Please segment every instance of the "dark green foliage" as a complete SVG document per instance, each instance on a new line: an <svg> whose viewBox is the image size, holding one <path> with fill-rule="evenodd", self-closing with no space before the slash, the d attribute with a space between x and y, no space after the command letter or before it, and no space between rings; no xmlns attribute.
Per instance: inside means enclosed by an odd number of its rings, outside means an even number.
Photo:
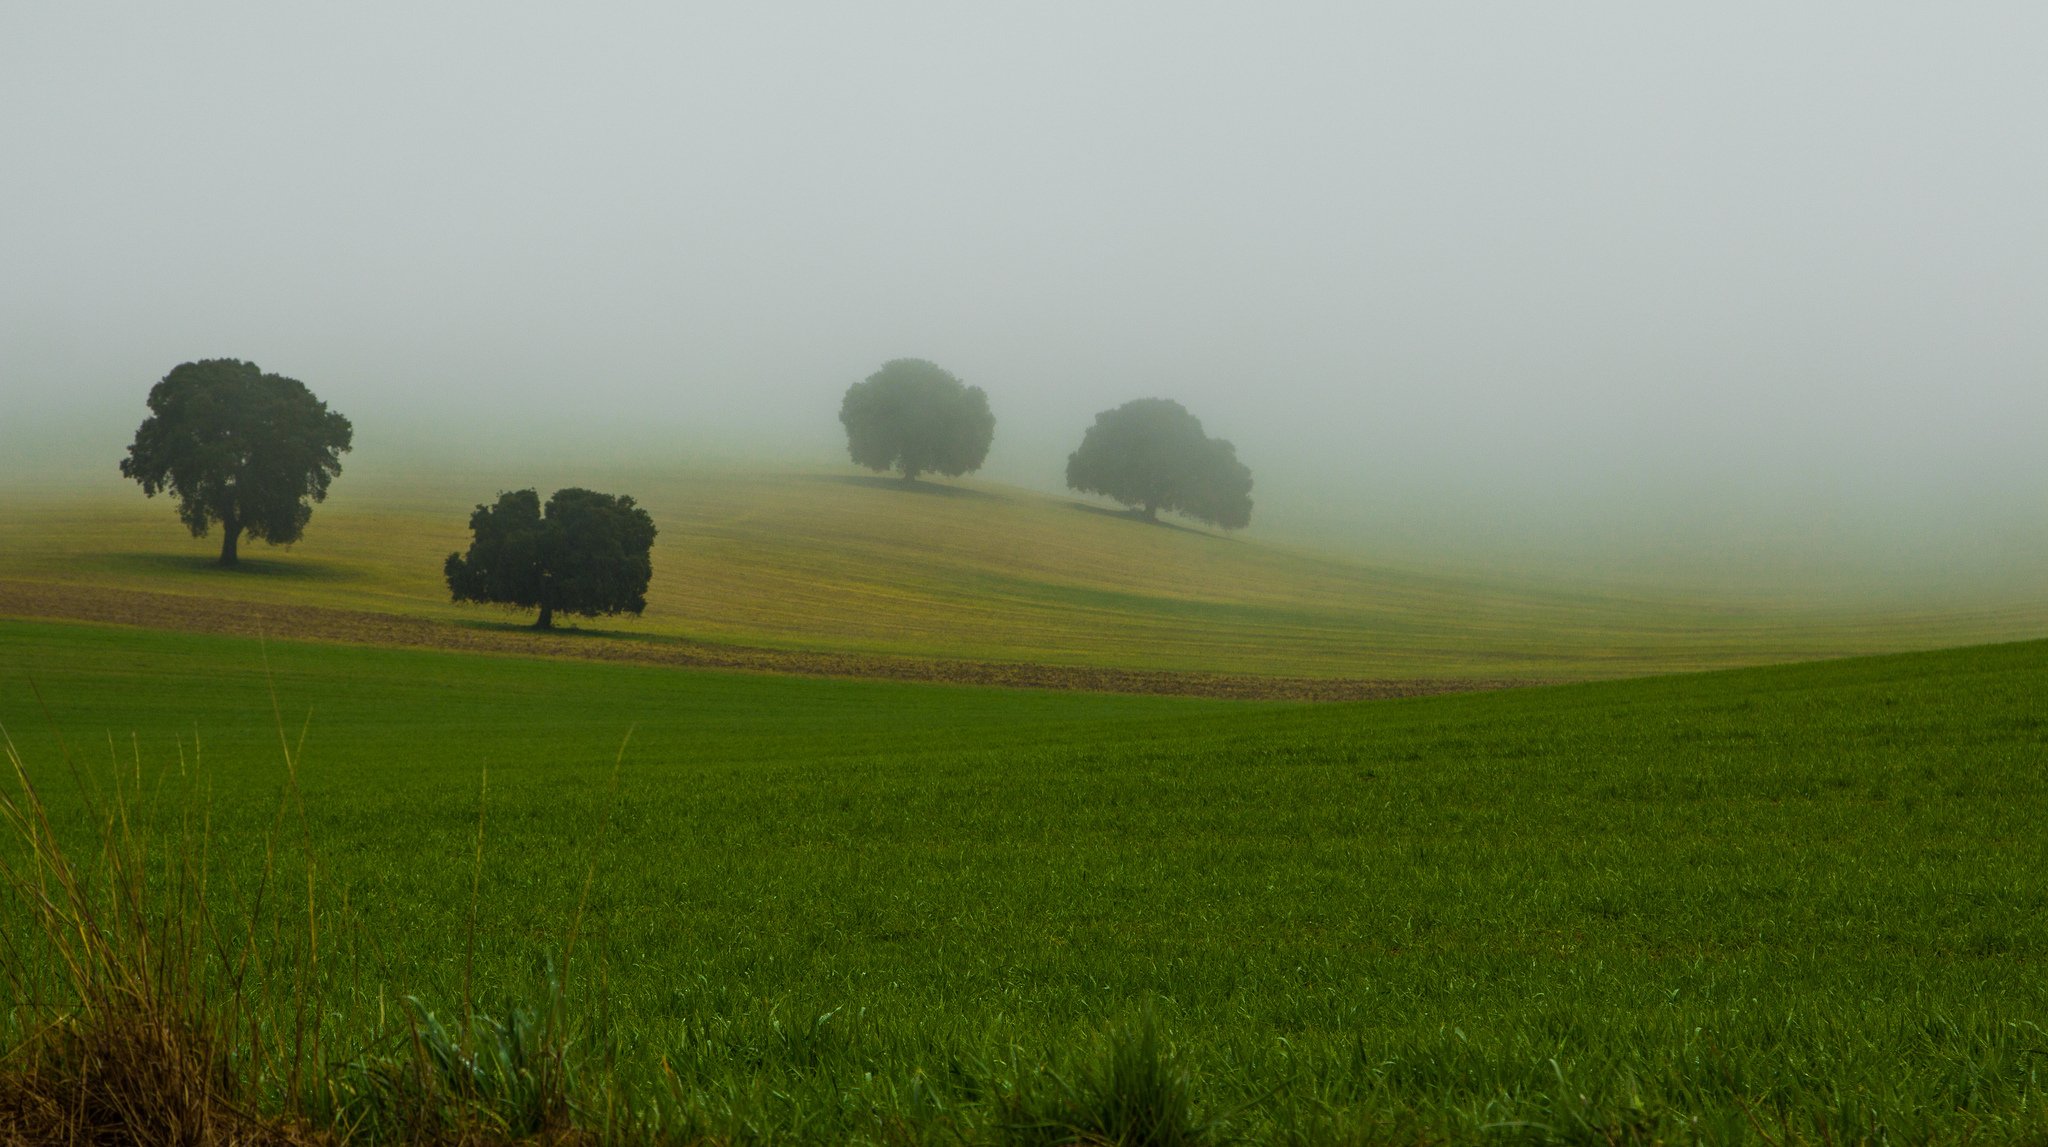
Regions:
<svg viewBox="0 0 2048 1147"><path fill-rule="evenodd" d="M539 608L538 628L550 628L556 610L592 617L602 614L642 613L651 572L651 547L657 531L648 514L637 507L631 497L608 495L574 487L556 491L543 509L533 488L503 493L494 506L478 505L469 522L474 537L467 555L451 552L443 567L453 600Z"/></svg>
<svg viewBox="0 0 2048 1147"><path fill-rule="evenodd" d="M1206 436L1199 420L1173 399L1138 399L1100 414L1068 461L1067 482L1071 488L1105 495L1143 511L1153 521L1160 510L1172 511L1228 530L1248 526L1252 508L1250 471L1237 459L1231 442Z"/></svg>
<svg viewBox="0 0 2048 1147"><path fill-rule="evenodd" d="M839 417L847 432L850 455L856 464L877 471L896 469L909 481L926 472L957 476L980 469L992 441L995 420L983 389L964 385L960 379L929 361L914 359L892 360L864 381L848 388Z"/></svg>
<svg viewBox="0 0 2048 1147"><path fill-rule="evenodd" d="M223 529L222 565L236 565L241 534L281 545L298 541L312 513L310 503L324 500L332 479L342 471L338 456L352 448L350 420L331 410L300 381L263 372L254 364L228 358L180 364L155 385L147 398L150 416L139 426L120 473L139 482L149 497L167 489L177 501L179 515L195 537L203 537L216 521Z"/></svg>

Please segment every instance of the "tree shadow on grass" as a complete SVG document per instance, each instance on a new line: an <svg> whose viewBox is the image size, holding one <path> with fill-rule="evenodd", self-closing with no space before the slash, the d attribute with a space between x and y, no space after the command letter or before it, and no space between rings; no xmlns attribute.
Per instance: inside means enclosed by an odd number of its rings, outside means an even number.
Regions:
<svg viewBox="0 0 2048 1147"><path fill-rule="evenodd" d="M1009 501L1003 496L985 491L924 480L907 482L898 477L857 475L807 475L808 480L890 491L896 493L1000 501Z"/></svg>
<svg viewBox="0 0 2048 1147"><path fill-rule="evenodd" d="M615 619L607 616L588 618L558 613L552 627L544 630L535 628L533 620L538 614L530 610L521 615L514 611L502 618L473 617L445 619L446 623L460 629L489 633L614 642L656 647L688 647L721 646L728 643L674 634L608 627L606 623ZM632 620L629 614L623 620Z"/></svg>
<svg viewBox="0 0 2048 1147"><path fill-rule="evenodd" d="M446 619L448 624L458 628L486 632L514 634L533 634L574 637L614 636L604 631L584 628L575 622L558 615L552 628L544 630L535 628L533 623L538 611L527 610L523 620L516 614L500 619L472 617Z"/></svg>
<svg viewBox="0 0 2048 1147"><path fill-rule="evenodd" d="M557 613L552 628L538 630L533 623L538 611L528 610L522 614L512 613L502 619L476 617L449 619L448 624L461 628L487 632L585 638L631 639L642 636L652 636L629 631L608 629L599 627L604 618L585 618Z"/></svg>
<svg viewBox="0 0 2048 1147"><path fill-rule="evenodd" d="M297 582L343 582L360 580L362 575L354 569L319 561L243 556L235 567L220 566L216 555L176 554L153 552L121 552L94 556L88 564L106 572L135 573L157 576L215 574L231 577L258 577Z"/></svg>
<svg viewBox="0 0 2048 1147"><path fill-rule="evenodd" d="M1069 502L1069 506L1073 509L1097 515L1219 540L1230 541L1236 540L1225 534L1162 519L1148 520L1140 509L1115 510L1079 502Z"/></svg>

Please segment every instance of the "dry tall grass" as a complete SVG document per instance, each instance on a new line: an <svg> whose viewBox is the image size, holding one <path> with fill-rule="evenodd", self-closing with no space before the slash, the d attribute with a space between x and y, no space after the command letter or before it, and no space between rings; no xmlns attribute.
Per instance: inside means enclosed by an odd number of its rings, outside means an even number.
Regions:
<svg viewBox="0 0 2048 1147"><path fill-rule="evenodd" d="M172 800L178 811L164 817L164 777L147 778L141 759L115 761L113 789L102 793L65 746L63 763L84 795L85 824L54 817L13 738L0 728L11 786L0 787L0 886L8 896L0 966L12 1030L0 1070L0 1145L155 1145L187 1147L383 1143L468 1145L585 1141L588 1107L573 1097L584 1082L571 1053L576 1029L558 979L541 1014L518 1008L483 1016L464 998L460 1019L445 1024L415 998L405 998L394 1022L353 1046L333 1046L336 972L331 918L320 910L319 869L297 784L297 752L278 721L286 783L263 843L264 860L253 888L236 888L210 870L211 825L203 801ZM188 762L181 746L178 775L198 776L198 742ZM480 801L476 863L482 866L485 822Z"/></svg>
<svg viewBox="0 0 2048 1147"><path fill-rule="evenodd" d="M138 758L129 787L118 770L112 795L87 801L96 836L91 853L80 859L66 846L11 736L4 740L13 789L0 792L0 810L15 846L0 863L0 875L19 909L1 961L19 1039L0 1073L0 1134L13 1143L230 1145L310 1142L319 1139L298 1121L262 1114L256 1099L264 1079L283 1068L295 1092L303 1082L305 1064L319 1053L303 1022L280 1034L256 1007L255 980L280 973L299 981L297 1016L304 1020L304 971L278 967L258 939L255 913L240 936L226 930L210 908L204 824L157 849L157 826L137 814L143 776ZM66 750L74 778L84 781ZM259 905L271 890L257 889Z"/></svg>

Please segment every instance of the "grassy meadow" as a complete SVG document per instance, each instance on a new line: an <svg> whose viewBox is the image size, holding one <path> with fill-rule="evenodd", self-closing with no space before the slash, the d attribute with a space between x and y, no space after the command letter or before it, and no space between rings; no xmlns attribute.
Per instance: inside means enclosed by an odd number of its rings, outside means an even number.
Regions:
<svg viewBox="0 0 2048 1147"><path fill-rule="evenodd" d="M647 614L579 624L644 640L1075 666L1319 677L1579 680L1928 648L2048 635L2048 610L2038 601L1833 600L1810 593L1719 595L1608 583L1592 568L1574 582L1380 565L1188 529L1145 525L1097 504L974 482L927 482L908 490L895 480L842 473L674 470L569 474L540 488L579 483L636 496L660 526ZM346 475L291 550L244 545L245 572L225 577L209 565L219 541L190 539L167 503L110 480L96 493L11 490L0 504L0 579L63 585L70 592L145 590L223 599L334 607L478 626L504 626L529 616L448 602L441 559L467 544L467 512L512 482L466 473L407 478Z"/></svg>
<svg viewBox="0 0 2048 1147"><path fill-rule="evenodd" d="M120 839L173 842L205 825L207 881L224 920L269 919L250 1030L272 1038L309 1021L319 1038L300 1106L376 1139L378 1084L416 1058L418 1021L566 1002L579 1122L618 1133L731 1142L2048 1142L2048 1046L2048 642L1345 706L1256 704L726 674L0 621L0 715L73 853L88 859L120 792ZM506 1053L524 1029L478 1023L455 1040ZM287 787L279 727L300 749L296 796ZM280 1069L263 1077L273 1106L293 1090Z"/></svg>

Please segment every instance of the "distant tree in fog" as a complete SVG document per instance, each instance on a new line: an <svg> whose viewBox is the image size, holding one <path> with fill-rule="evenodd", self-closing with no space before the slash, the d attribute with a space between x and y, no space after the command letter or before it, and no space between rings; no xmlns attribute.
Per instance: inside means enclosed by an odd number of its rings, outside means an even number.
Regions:
<svg viewBox="0 0 2048 1147"><path fill-rule="evenodd" d="M277 545L298 541L312 513L311 503L323 501L333 478L341 472L339 456L352 448L350 420L331 410L298 380L263 372L255 364L231 359L210 359L178 365L151 388L147 401L150 414L139 427L119 471L142 485L147 497L168 490L177 502L179 516L195 537L204 537L215 522L223 529L219 565L238 565L238 543L243 534Z"/></svg>
<svg viewBox="0 0 2048 1147"><path fill-rule="evenodd" d="M851 458L856 464L877 471L897 470L909 482L924 472L957 476L980 469L991 444L995 422L984 390L970 386L930 361L900 358L887 363L867 379L848 388L839 417L846 430Z"/></svg>
<svg viewBox="0 0 2048 1147"><path fill-rule="evenodd" d="M556 490L543 508L533 488L503 493L493 506L477 505L469 523L474 537L467 554L451 553L443 566L453 600L539 609L536 629L551 629L556 610L591 617L601 614L642 613L651 573L651 547L657 531L648 514L626 496L614 496L578 488Z"/></svg>
<svg viewBox="0 0 2048 1147"><path fill-rule="evenodd" d="M1172 511L1228 530L1248 526L1252 508L1250 471L1237 458L1231 442L1207 437L1199 420L1176 401L1148 397L1100 413L1067 463L1067 483L1073 489L1102 494L1142 511L1146 519L1156 521L1159 510Z"/></svg>

